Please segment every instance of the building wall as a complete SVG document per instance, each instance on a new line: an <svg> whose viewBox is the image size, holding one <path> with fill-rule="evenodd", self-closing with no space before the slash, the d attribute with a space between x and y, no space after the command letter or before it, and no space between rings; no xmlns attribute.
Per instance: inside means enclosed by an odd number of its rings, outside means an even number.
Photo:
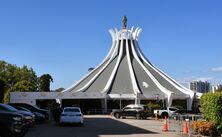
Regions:
<svg viewBox="0 0 222 137"><path fill-rule="evenodd" d="M211 92L213 92L213 93L218 90L222 90L222 85L218 84L219 85L212 85L211 88Z"/></svg>
<svg viewBox="0 0 222 137"><path fill-rule="evenodd" d="M190 89L197 92L204 93L211 91L210 90L210 82L209 84L206 80L205 82L199 81L194 81L190 82Z"/></svg>

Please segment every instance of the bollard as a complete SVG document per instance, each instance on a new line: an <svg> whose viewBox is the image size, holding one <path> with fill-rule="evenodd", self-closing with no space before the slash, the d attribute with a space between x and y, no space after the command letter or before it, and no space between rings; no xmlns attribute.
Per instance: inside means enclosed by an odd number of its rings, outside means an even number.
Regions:
<svg viewBox="0 0 222 137"><path fill-rule="evenodd" d="M192 115L192 122L196 120L195 119L194 117L196 116Z"/></svg>
<svg viewBox="0 0 222 137"><path fill-rule="evenodd" d="M155 113L155 120L158 120L157 115L157 113Z"/></svg>
<svg viewBox="0 0 222 137"><path fill-rule="evenodd" d="M178 133L182 132L181 131L181 128L180 119L178 121Z"/></svg>

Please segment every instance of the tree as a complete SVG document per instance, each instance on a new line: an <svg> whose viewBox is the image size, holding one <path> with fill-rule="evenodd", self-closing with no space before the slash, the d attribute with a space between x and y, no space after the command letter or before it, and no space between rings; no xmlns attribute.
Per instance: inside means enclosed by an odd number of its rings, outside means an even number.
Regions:
<svg viewBox="0 0 222 137"><path fill-rule="evenodd" d="M217 127L218 129L222 130L222 93L220 92L216 92L218 93L207 93L202 95L201 98L200 102L201 104L201 112L203 113L204 117L206 120L214 122L214 123Z"/></svg>
<svg viewBox="0 0 222 137"><path fill-rule="evenodd" d="M10 91L11 92L15 90L18 91L23 91L23 88L26 92L27 90L32 91L36 91L37 89L37 83L38 78L32 68L28 68L28 67L24 65L22 68L18 67L15 65L10 64L4 61L0 61L0 79L1 79L5 81L4 96L4 102L8 102L9 100ZM27 86L29 87L24 87ZM25 81L27 82L24 82Z"/></svg>
<svg viewBox="0 0 222 137"><path fill-rule="evenodd" d="M33 89L33 91L37 90L37 80L38 78L32 68L28 68L27 66L23 66L22 68L18 67L15 65L10 64L4 61L0 61L0 78L4 80L6 83L6 87L8 90L12 89L12 88L17 82L22 81L24 80L29 82L32 83L33 87L30 89Z"/></svg>
<svg viewBox="0 0 222 137"><path fill-rule="evenodd" d="M32 84L33 87L30 88L34 90L31 91L36 91L38 87L38 78L35 73L33 69L31 67L30 69L26 66L22 66L24 67L20 68L20 81L23 81L24 80Z"/></svg>
<svg viewBox="0 0 222 137"><path fill-rule="evenodd" d="M35 91L36 89L35 90L35 85L32 83L28 81L24 80L18 82L12 87L11 91L16 91L14 92L19 91L26 92L31 91Z"/></svg>
<svg viewBox="0 0 222 137"><path fill-rule="evenodd" d="M66 89L64 88L60 87L62 88L55 89L54 93L55 92L60 92Z"/></svg>
<svg viewBox="0 0 222 137"><path fill-rule="evenodd" d="M0 79L0 103L2 103L4 98L4 94L5 82L4 80Z"/></svg>
<svg viewBox="0 0 222 137"><path fill-rule="evenodd" d="M95 69L93 67L89 67L91 68L88 68L88 72L90 72Z"/></svg>
<svg viewBox="0 0 222 137"><path fill-rule="evenodd" d="M53 82L53 79L50 74L43 74L39 79L39 90L42 91L50 91L50 82Z"/></svg>

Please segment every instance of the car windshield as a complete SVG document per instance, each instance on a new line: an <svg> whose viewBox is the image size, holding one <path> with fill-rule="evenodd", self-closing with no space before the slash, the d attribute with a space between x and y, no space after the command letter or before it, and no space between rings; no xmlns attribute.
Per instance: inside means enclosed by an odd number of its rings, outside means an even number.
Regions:
<svg viewBox="0 0 222 137"><path fill-rule="evenodd" d="M175 111L179 109L176 108L169 108L170 111Z"/></svg>
<svg viewBox="0 0 222 137"><path fill-rule="evenodd" d="M23 107L15 107L16 109L25 111L30 112L32 112L30 110Z"/></svg>
<svg viewBox="0 0 222 137"><path fill-rule="evenodd" d="M77 108L66 108L65 107L64 112L79 112L81 111Z"/></svg>
<svg viewBox="0 0 222 137"><path fill-rule="evenodd" d="M17 109L9 105L3 104L2 103L2 108L3 106L6 110L14 112L19 110L17 110Z"/></svg>

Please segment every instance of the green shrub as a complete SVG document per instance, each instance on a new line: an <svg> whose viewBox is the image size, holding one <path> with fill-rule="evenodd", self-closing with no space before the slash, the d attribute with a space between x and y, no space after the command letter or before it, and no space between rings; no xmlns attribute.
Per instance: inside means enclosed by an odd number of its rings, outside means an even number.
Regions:
<svg viewBox="0 0 222 137"><path fill-rule="evenodd" d="M160 109L162 107L158 104L150 102L149 104L148 102L148 106L151 110L152 114L153 114L154 109Z"/></svg>
<svg viewBox="0 0 222 137"><path fill-rule="evenodd" d="M203 94L200 101L201 105L201 112L203 113L204 117L207 121L213 121L216 126L219 132L220 131L221 133L222 121L222 93L220 92L216 92L218 93L209 93Z"/></svg>

